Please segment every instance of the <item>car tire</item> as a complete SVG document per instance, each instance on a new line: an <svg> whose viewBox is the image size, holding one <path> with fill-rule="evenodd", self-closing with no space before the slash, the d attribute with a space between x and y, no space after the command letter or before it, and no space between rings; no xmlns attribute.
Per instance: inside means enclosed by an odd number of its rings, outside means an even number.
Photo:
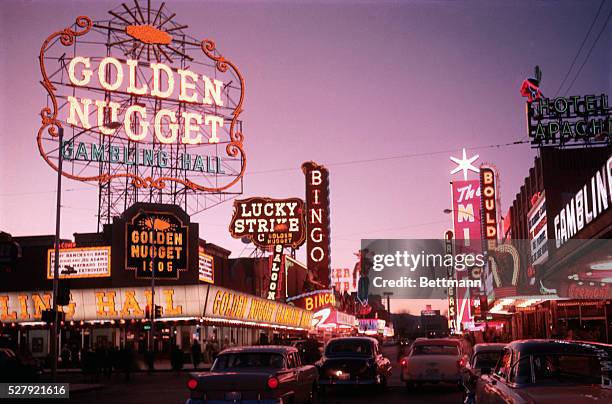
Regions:
<svg viewBox="0 0 612 404"><path fill-rule="evenodd" d="M319 390L316 382L314 382L309 393L309 396L306 402L308 404L315 404L318 402L318 398Z"/></svg>

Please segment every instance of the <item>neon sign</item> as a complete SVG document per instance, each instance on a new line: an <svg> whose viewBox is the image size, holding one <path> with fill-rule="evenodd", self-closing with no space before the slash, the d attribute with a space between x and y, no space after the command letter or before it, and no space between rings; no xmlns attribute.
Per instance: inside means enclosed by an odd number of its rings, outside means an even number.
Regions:
<svg viewBox="0 0 612 404"><path fill-rule="evenodd" d="M586 226L606 211L612 204L612 155L600 170L597 170L595 174L591 177L590 181L583 185L554 218L553 222L556 242L556 247L559 248L578 233Z"/></svg>
<svg viewBox="0 0 612 404"><path fill-rule="evenodd" d="M593 95L562 97L551 99L542 97L527 105L529 135L533 146L538 147L549 145L567 145L587 143L611 143L612 123L612 110L608 103L608 97L605 93L597 96Z"/></svg>
<svg viewBox="0 0 612 404"><path fill-rule="evenodd" d="M153 270L155 278L178 279L180 271L186 271L188 267L188 235L187 226L175 214L162 212L150 212L140 211L126 221L126 248L125 253L126 257L125 268L136 272L136 278L151 278Z"/></svg>
<svg viewBox="0 0 612 404"><path fill-rule="evenodd" d="M289 246L296 249L305 242L304 201L297 198L277 199L257 197L234 201L234 210L229 230L234 238L248 237L257 247L268 248L275 245Z"/></svg>
<svg viewBox="0 0 612 404"><path fill-rule="evenodd" d="M318 280L324 287L328 287L330 282L330 227L329 204L329 171L323 166L313 162L307 162L302 164L302 169L306 178L306 195L307 217L308 236L307 247L307 264L309 271L313 271L317 276Z"/></svg>
<svg viewBox="0 0 612 404"><path fill-rule="evenodd" d="M163 190L162 196L187 190L213 193L228 192L242 180L246 164L240 115L243 109L244 93L244 80L236 65L221 55L212 40L197 40L184 31L187 27L173 21L175 14L167 11L164 4L157 10L143 7L135 0L134 6L108 11L112 18L102 21L94 21L86 16L77 17L74 25L53 33L42 43L39 60L43 86L47 92L48 103L41 111L41 125L38 131L37 143L41 156L54 170L58 170L58 148L64 161L62 175L75 180L107 184L116 179L124 179L127 189L147 189ZM60 130L64 137L60 145Z"/></svg>
<svg viewBox="0 0 612 404"><path fill-rule="evenodd" d="M497 210L496 193L496 177L495 172L492 168L483 166L480 170L481 180L481 193L483 212L483 219L484 235L485 239L489 240L489 243L493 242L492 247L494 247L497 240L498 232Z"/></svg>

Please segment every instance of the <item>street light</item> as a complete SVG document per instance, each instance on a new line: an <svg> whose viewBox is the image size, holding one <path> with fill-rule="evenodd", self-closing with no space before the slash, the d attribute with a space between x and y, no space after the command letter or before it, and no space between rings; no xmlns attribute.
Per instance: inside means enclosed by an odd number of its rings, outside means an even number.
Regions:
<svg viewBox="0 0 612 404"><path fill-rule="evenodd" d="M443 213L448 214L450 214L456 211L457 213L461 214L465 214L472 217L473 218L475 218L474 213L469 211L463 210L459 210L449 209L447 208L443 210Z"/></svg>
<svg viewBox="0 0 612 404"><path fill-rule="evenodd" d="M53 326L51 329L51 336L50 341L51 345L52 367L52 380L56 382L58 356L57 358L58 342L58 306L57 302L58 296L59 272L59 262L61 210L61 188L63 164L63 142L64 130L63 126L59 126L58 131L59 149L58 147L57 186L56 209L56 225L55 234L54 257L53 288L52 302L53 316ZM110 122L106 127L110 129L116 129L123 125L119 122ZM89 129L85 129L73 136L73 139L88 131L102 127L104 125L99 125Z"/></svg>

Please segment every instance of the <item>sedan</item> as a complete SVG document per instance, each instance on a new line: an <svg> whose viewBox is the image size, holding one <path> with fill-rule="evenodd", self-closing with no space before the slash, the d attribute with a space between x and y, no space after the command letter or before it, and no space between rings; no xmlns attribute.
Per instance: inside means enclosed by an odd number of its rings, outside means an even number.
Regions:
<svg viewBox="0 0 612 404"><path fill-rule="evenodd" d="M289 402L296 403L303 403L312 401L317 388L318 373L313 365L302 365L300 356L296 348L283 346L254 346L230 348L222 351L215 360L210 372L192 372L186 386L190 389L190 397L185 404L255 402L264 404Z"/></svg>
<svg viewBox="0 0 612 404"><path fill-rule="evenodd" d="M474 346L472 355L469 362L465 366L463 374L463 382L466 392L466 397L465 404L473 404L475 400L475 391L476 383L481 374L490 374L491 371L496 365L506 344L504 343L482 343Z"/></svg>
<svg viewBox="0 0 612 404"><path fill-rule="evenodd" d="M386 386L388 378L391 374L391 362L381 354L379 344L376 339L368 337L342 337L331 339L326 345L323 357L316 364L319 371L319 383L320 387L338 385L365 385L381 387Z"/></svg>
<svg viewBox="0 0 612 404"><path fill-rule="evenodd" d="M612 402L611 377L612 345L577 341L549 340L522 340L512 342L505 347L498 363L490 375L484 375L477 381L476 392L476 402L484 404L502 403L523 404L531 403L554 404L570 402L575 403L597 403Z"/></svg>
<svg viewBox="0 0 612 404"><path fill-rule="evenodd" d="M411 347L407 355L400 360L401 368L400 379L405 383L408 388L425 383L432 383L447 382L455 384L462 388L462 369L466 366L469 356L463 351L461 341L457 339L446 338L442 339L430 339L420 338L415 341Z"/></svg>

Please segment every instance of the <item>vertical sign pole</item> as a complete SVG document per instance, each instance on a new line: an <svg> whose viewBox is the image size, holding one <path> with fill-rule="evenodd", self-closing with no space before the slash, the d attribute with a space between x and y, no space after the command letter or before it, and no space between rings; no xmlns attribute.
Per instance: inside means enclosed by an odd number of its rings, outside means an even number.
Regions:
<svg viewBox="0 0 612 404"><path fill-rule="evenodd" d="M54 258L53 289L52 303L53 317L53 326L51 327L50 338L52 363L51 364L52 380L56 382L57 370L57 364L58 360L57 356L58 316L57 307L59 272L59 258L60 236L61 190L63 159L62 151L64 128L59 126L58 133L60 146L58 150L57 188L56 209L56 228L55 235Z"/></svg>
<svg viewBox="0 0 612 404"><path fill-rule="evenodd" d="M154 337L155 327L154 323L155 319L155 270L157 249L154 249L155 243L156 234L155 223L155 217L149 216L152 226L151 254L151 265L152 269L151 280L151 308L150 312L151 318L151 327L149 335L149 346L151 350L151 354L153 357L153 363L154 361L154 354L155 350L154 343Z"/></svg>

